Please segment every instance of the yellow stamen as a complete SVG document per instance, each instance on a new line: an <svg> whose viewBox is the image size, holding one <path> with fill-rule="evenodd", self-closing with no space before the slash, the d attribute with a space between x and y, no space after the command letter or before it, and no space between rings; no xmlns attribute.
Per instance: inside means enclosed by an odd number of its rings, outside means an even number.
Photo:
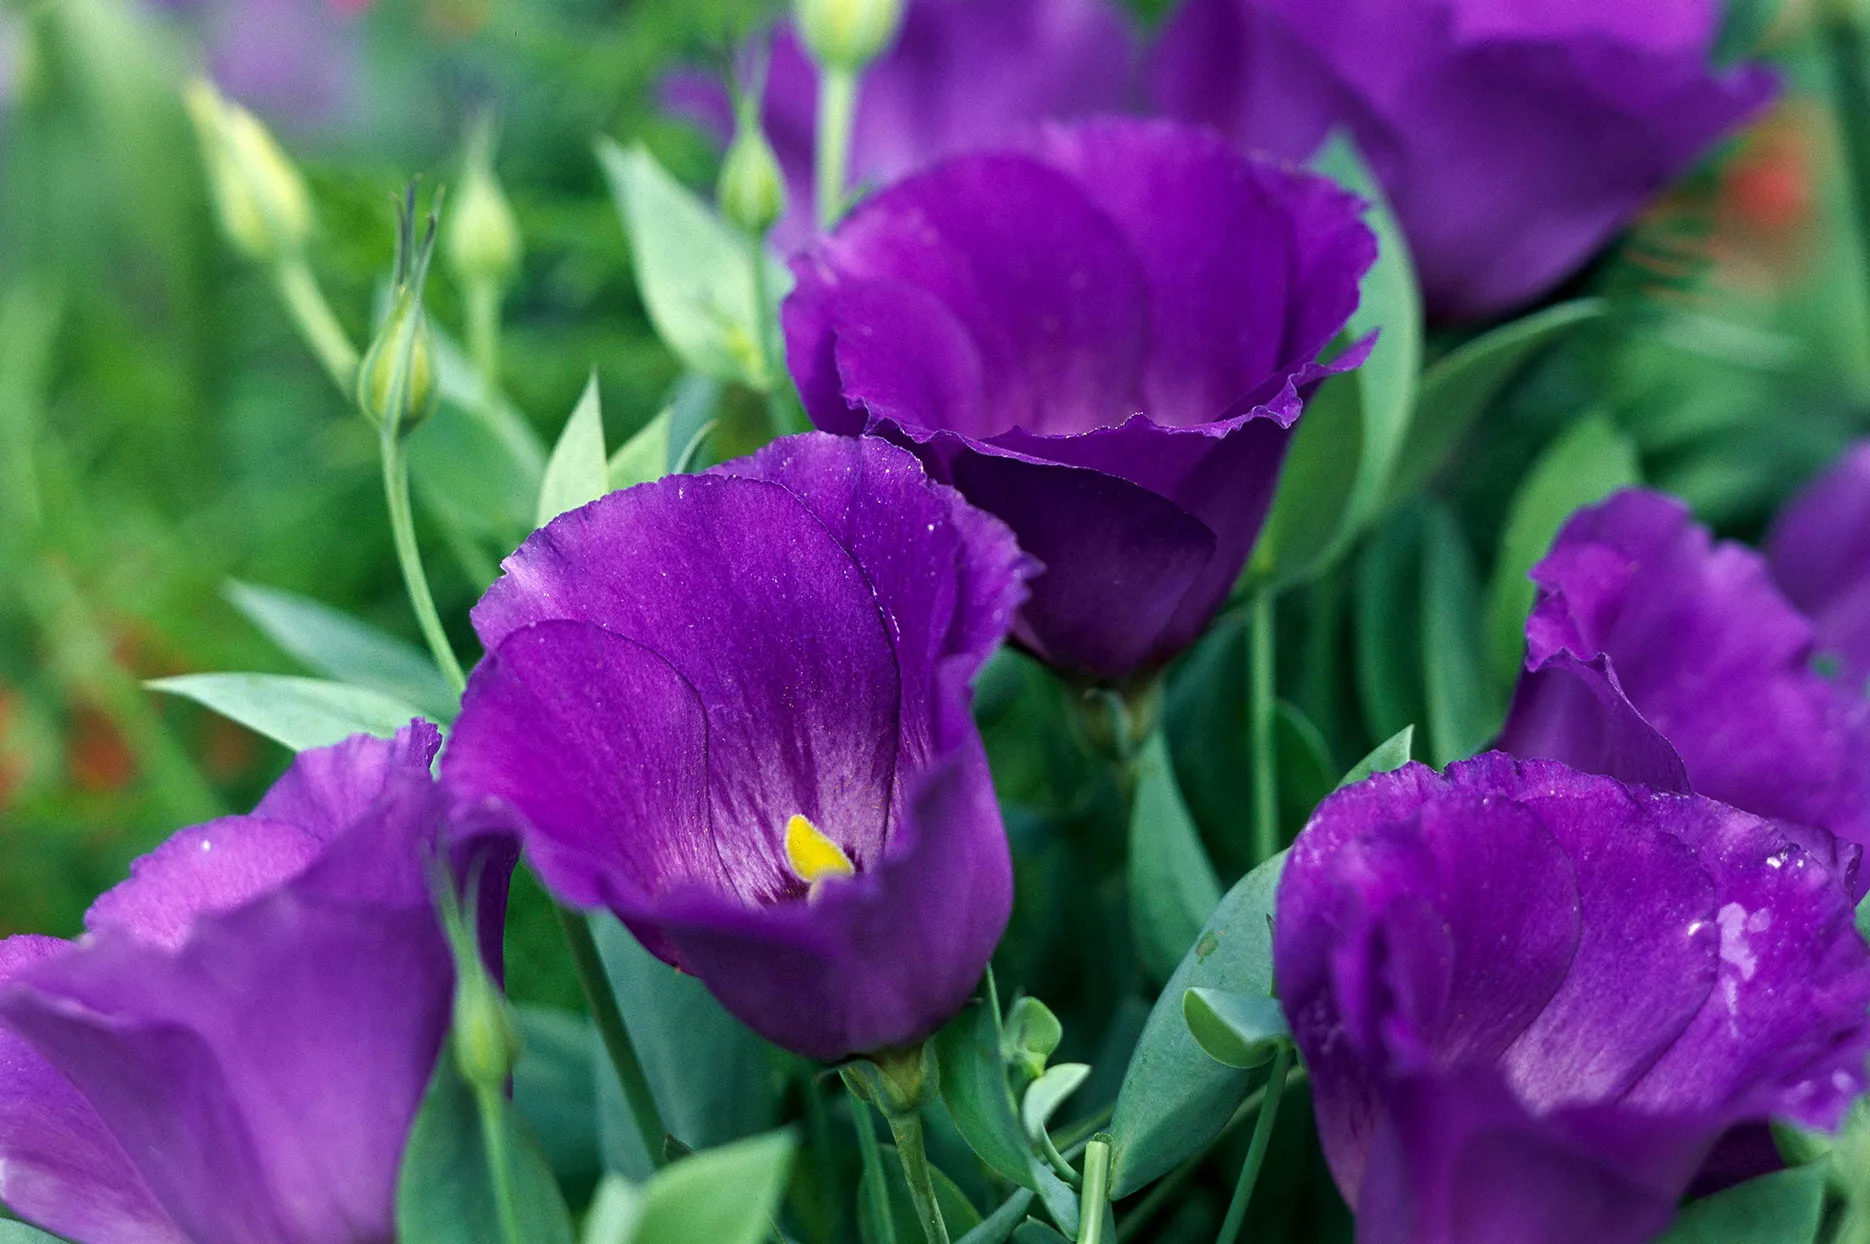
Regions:
<svg viewBox="0 0 1870 1244"><path fill-rule="evenodd" d="M786 824L785 847L790 866L801 880L813 886L828 877L849 877L855 874L854 865L841 847L825 835L805 816L794 813Z"/></svg>

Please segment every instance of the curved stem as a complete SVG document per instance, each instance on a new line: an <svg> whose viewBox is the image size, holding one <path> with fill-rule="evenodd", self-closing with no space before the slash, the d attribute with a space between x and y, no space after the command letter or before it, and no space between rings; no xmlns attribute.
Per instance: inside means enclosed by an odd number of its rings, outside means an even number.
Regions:
<svg viewBox="0 0 1870 1244"><path fill-rule="evenodd" d="M360 355L330 307L314 275L301 255L281 258L275 267L274 274L282 300L302 336L347 401L353 398Z"/></svg>
<svg viewBox="0 0 1870 1244"><path fill-rule="evenodd" d="M928 1244L949 1244L949 1236L939 1205L936 1200L930 1164L927 1155L921 1116L917 1111L884 1112L896 1144L900 1163Z"/></svg>
<svg viewBox="0 0 1870 1244"><path fill-rule="evenodd" d="M561 907L558 911L576 971L596 1027L620 1081L632 1115L652 1166L660 1168L666 1164L666 1126L621 1013L585 916Z"/></svg>
<svg viewBox="0 0 1870 1244"><path fill-rule="evenodd" d="M447 638L434 603L415 537L405 448L402 439L392 427L386 427L380 435L383 479L393 537L408 595L425 639L440 668L458 695L464 690L466 681L464 672Z"/></svg>
<svg viewBox="0 0 1870 1244"><path fill-rule="evenodd" d="M1275 677L1275 597L1271 588L1261 589L1253 599L1249 624L1249 719L1254 806L1253 829L1253 860L1256 865L1276 855L1279 849L1278 799L1274 729Z"/></svg>
<svg viewBox="0 0 1870 1244"><path fill-rule="evenodd" d="M512 1173L507 1149L506 1104L498 1089L477 1087L475 1091L492 1188L504 1244L528 1244L520 1227L512 1182Z"/></svg>
<svg viewBox="0 0 1870 1244"><path fill-rule="evenodd" d="M829 231L842 218L848 187L848 167L858 81L857 74L851 70L828 68L821 70L817 117L815 165L815 195L818 224L822 230Z"/></svg>
<svg viewBox="0 0 1870 1244"><path fill-rule="evenodd" d="M1282 1043L1276 1056L1247 1156L1225 1219L1217 1239L1217 1244L1234 1244L1243 1225L1247 1209L1268 1149L1292 1059L1291 1045Z"/></svg>

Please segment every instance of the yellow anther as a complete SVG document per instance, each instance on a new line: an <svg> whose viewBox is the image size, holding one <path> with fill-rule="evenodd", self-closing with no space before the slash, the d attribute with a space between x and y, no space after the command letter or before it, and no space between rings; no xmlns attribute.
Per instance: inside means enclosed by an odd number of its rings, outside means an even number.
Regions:
<svg viewBox="0 0 1870 1244"><path fill-rule="evenodd" d="M793 814L786 824L785 848L790 866L801 880L812 886L827 878L853 876L856 870L849 857L839 845L824 834L803 815Z"/></svg>

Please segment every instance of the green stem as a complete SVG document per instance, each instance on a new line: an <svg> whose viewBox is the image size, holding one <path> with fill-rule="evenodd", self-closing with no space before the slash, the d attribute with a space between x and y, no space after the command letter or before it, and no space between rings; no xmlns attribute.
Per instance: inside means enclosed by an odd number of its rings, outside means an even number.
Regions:
<svg viewBox="0 0 1870 1244"><path fill-rule="evenodd" d="M1825 0L1819 5L1820 23L1835 78L1834 104L1851 186L1860 253L1859 267L1870 296L1870 78L1866 72L1866 52L1864 30L1851 0Z"/></svg>
<svg viewBox="0 0 1870 1244"><path fill-rule="evenodd" d="M282 257L273 270L281 298L304 339L348 402L354 396L360 355L332 310L310 268L301 255Z"/></svg>
<svg viewBox="0 0 1870 1244"><path fill-rule="evenodd" d="M1084 1164L1078 1244L1103 1244L1103 1228L1108 1207L1111 1146L1107 1135L1101 1133L1088 1144L1084 1157Z"/></svg>
<svg viewBox="0 0 1870 1244"><path fill-rule="evenodd" d="M1270 1143L1292 1058L1291 1045L1282 1043L1275 1059L1246 1159L1225 1219L1217 1239L1217 1244L1235 1244L1244 1222L1246 1212Z"/></svg>
<svg viewBox="0 0 1870 1244"><path fill-rule="evenodd" d="M755 324L760 354L761 391L765 401L771 433L775 438L810 429L793 426L794 420L785 397L783 348L780 342L776 310L772 305L768 256L764 237L750 233L746 237L750 255L755 308Z"/></svg>
<svg viewBox="0 0 1870 1244"><path fill-rule="evenodd" d="M482 385L481 403L484 417L495 418L501 395L500 374L501 289L494 281L475 280L466 289L466 311L469 349Z"/></svg>
<svg viewBox="0 0 1870 1244"><path fill-rule="evenodd" d="M1253 829L1253 859L1256 864L1272 857L1279 849L1278 799L1274 729L1275 675L1275 597L1272 588L1262 588L1253 599L1249 624L1249 709L1251 764L1254 802Z"/></svg>
<svg viewBox="0 0 1870 1244"><path fill-rule="evenodd" d="M621 1084L652 1166L665 1166L667 1129L621 1013L585 916L561 907L558 911L576 971L596 1027Z"/></svg>
<svg viewBox="0 0 1870 1244"><path fill-rule="evenodd" d="M866 1101L848 1079L846 1085L852 1099L853 1122L857 1135L863 1170L864 1193L870 1204L879 1244L898 1244L881 1154Z"/></svg>
<svg viewBox="0 0 1870 1244"><path fill-rule="evenodd" d="M886 1120L895 1139L900 1163L928 1244L949 1244L949 1235L935 1194L931 1169L927 1154L922 1121L918 1111L885 1112Z"/></svg>
<svg viewBox="0 0 1870 1244"><path fill-rule="evenodd" d="M848 187L848 165L859 76L853 70L828 68L821 71L816 128L815 195L818 220L821 229L828 231L842 218Z"/></svg>
<svg viewBox="0 0 1870 1244"><path fill-rule="evenodd" d="M832 1136L830 1117L815 1065L802 1062L801 1081L809 1142L817 1158L818 1172L812 1186L819 1192L827 1220L832 1223L832 1234L836 1237L841 1220L842 1203L837 1185L837 1158Z"/></svg>
<svg viewBox="0 0 1870 1244"><path fill-rule="evenodd" d="M499 1090L488 1087L476 1087L475 1093L480 1115L481 1127L496 1208L505 1244L528 1244L520 1227L507 1148L506 1104Z"/></svg>
<svg viewBox="0 0 1870 1244"><path fill-rule="evenodd" d="M465 675L442 626L430 589L415 536L404 442L393 428L386 426L380 437L384 487L395 546L408 595L425 639L440 668L458 694L465 689Z"/></svg>

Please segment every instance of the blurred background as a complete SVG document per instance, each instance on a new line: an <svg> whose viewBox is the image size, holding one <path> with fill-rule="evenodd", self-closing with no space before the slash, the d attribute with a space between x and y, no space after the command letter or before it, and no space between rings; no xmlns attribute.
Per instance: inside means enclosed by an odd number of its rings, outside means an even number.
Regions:
<svg viewBox="0 0 1870 1244"><path fill-rule="evenodd" d="M88 900L176 826L245 807L286 764L285 750L193 705L145 691L146 679L207 669L302 672L228 601L233 581L301 593L414 639L383 510L375 437L295 334L266 272L232 252L218 230L182 89L201 73L264 118L309 177L319 224L311 260L352 339L363 339L392 254L396 200L409 176L455 181L475 118L497 119L496 165L526 242L523 272L507 299L501 377L518 419L503 431L450 402L412 438L418 527L443 614L456 624L530 526L538 465L594 367L602 385L608 442L616 446L669 402L680 368L656 339L637 299L622 231L591 145L598 135L641 141L695 189L710 193L718 155L704 135L657 112L656 83L672 65L726 66L734 42L774 15L762 0L9 0L0 10L0 932L74 933ZM1500 401L1439 488L1484 574L1522 478L1562 431L1593 412L1654 485L1680 493L1723 532L1754 537L1779 501L1870 425L1870 298L1832 119L1832 66L1802 3L1736 3L1728 49L1760 48L1786 70L1792 88L1774 113L1653 210L1633 236L1557 297L1602 294L1611 313L1537 360ZM440 264L428 303L443 333L464 336L463 294ZM1194 810L1218 843L1233 807L1184 773ZM758 423L757 398L728 391L713 456L732 456L736 410ZM1190 662L1238 660L1238 627L1189 657ZM1048 783L1001 769L1012 804ZM1139 23L1158 20L1167 0L1133 3ZM1331 737L1343 760L1362 753L1357 739Z"/></svg>

